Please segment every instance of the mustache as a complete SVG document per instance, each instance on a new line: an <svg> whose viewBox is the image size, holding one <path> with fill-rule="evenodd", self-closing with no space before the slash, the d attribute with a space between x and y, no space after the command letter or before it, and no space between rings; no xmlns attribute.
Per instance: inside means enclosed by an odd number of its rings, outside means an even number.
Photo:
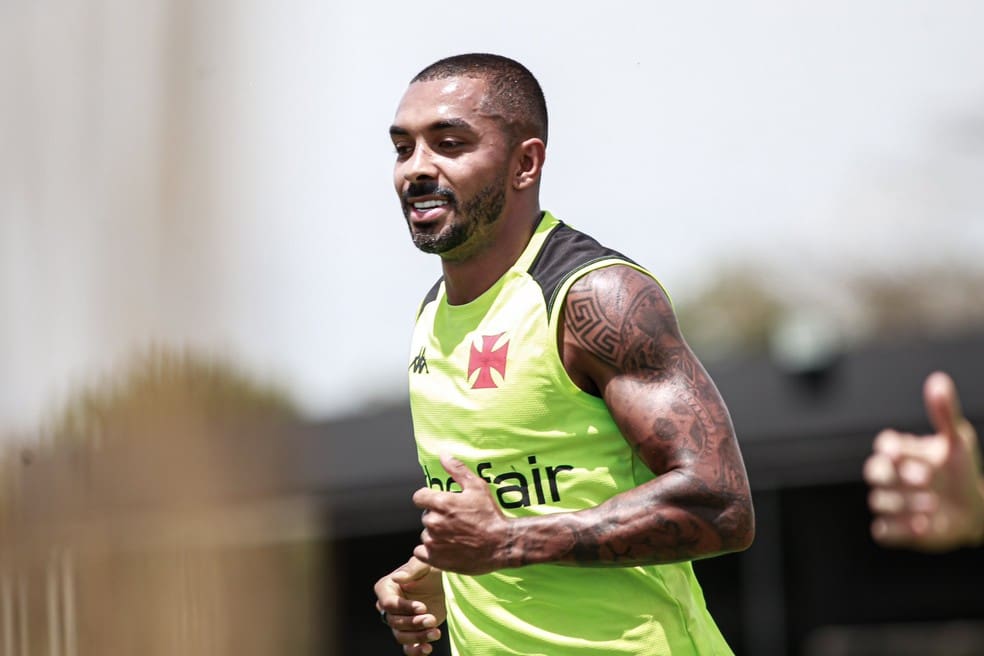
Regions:
<svg viewBox="0 0 984 656"><path fill-rule="evenodd" d="M411 198L425 196L437 196L445 200L454 207L457 203L455 193L451 189L439 186L437 182L429 182L421 182L411 183L401 195L401 199L404 205L409 205Z"/></svg>

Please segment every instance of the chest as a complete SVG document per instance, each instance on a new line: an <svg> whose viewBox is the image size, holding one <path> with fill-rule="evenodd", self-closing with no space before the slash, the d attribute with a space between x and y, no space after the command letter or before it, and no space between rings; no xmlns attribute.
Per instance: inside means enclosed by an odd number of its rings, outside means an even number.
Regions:
<svg viewBox="0 0 984 656"><path fill-rule="evenodd" d="M479 305L451 306L444 302L435 302L422 313L413 334L409 369L411 400L415 409L426 407L434 411L479 413L488 421L522 420L524 412L542 411L539 400L549 393L554 381L558 359L556 337L551 334L543 296L538 286L527 278L519 277L510 281Z"/></svg>

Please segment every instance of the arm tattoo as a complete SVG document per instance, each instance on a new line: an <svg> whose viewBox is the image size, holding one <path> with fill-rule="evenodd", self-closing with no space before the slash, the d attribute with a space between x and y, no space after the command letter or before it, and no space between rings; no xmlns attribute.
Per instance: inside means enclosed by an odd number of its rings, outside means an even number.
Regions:
<svg viewBox="0 0 984 656"><path fill-rule="evenodd" d="M606 378L598 384L616 422L640 458L658 475L653 481L618 495L579 518L557 516L556 533L541 538L553 545L525 545L566 552L562 560L595 565L617 565L684 560L745 548L753 535L751 502L745 470L727 409L711 379L681 336L669 301L656 281L628 267L612 267L591 273L571 287L565 306L564 330L579 350L600 362Z"/></svg>

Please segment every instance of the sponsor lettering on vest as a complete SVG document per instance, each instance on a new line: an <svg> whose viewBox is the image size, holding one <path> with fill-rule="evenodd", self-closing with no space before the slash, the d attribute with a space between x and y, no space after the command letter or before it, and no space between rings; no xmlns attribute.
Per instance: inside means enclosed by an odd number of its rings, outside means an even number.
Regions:
<svg viewBox="0 0 984 656"><path fill-rule="evenodd" d="M530 468L528 475L520 472L511 467L509 471L494 474L494 465L490 460L477 463L476 474L491 485L495 496L502 507L509 509L562 501L558 483L558 475L564 472L574 470L572 465L548 465L542 468L538 466L536 455L531 455L526 458ZM450 477L443 479L432 476L426 465L423 467L427 486L441 491L462 492L462 487Z"/></svg>

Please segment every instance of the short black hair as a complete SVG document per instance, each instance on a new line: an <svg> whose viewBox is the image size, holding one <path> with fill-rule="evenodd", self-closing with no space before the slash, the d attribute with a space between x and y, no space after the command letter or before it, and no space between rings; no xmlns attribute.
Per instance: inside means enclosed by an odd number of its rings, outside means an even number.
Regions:
<svg viewBox="0 0 984 656"><path fill-rule="evenodd" d="M507 57L485 53L469 53L444 58L426 67L412 79L411 83L459 77L485 79L489 87L484 103L486 109L502 116L515 144L533 136L547 142L548 124L547 109L544 95L539 83L530 71L521 64Z"/></svg>

